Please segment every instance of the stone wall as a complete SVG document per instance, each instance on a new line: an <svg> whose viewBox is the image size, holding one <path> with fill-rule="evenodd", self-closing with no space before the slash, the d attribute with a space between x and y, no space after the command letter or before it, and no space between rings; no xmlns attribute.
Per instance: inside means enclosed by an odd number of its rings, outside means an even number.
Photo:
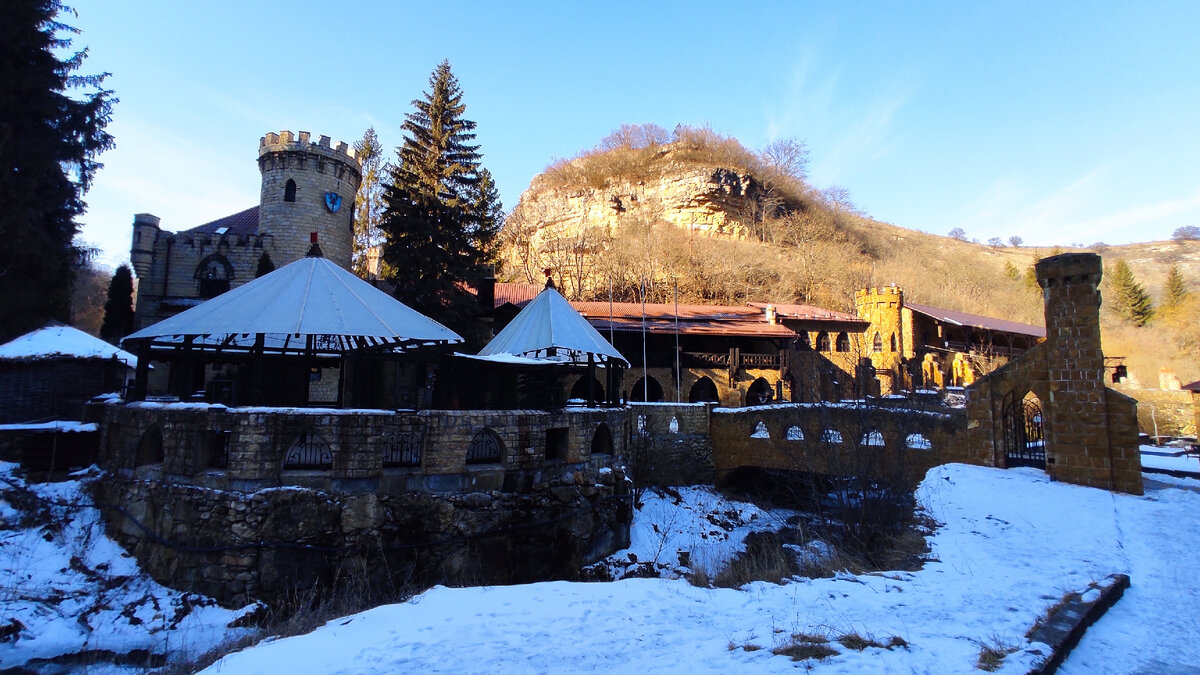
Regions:
<svg viewBox="0 0 1200 675"><path fill-rule="evenodd" d="M1198 433L1192 397L1192 392L1180 390L1146 389L1119 383L1112 388L1136 400L1138 404L1138 421L1141 432L1152 435L1156 433L1163 436L1194 436Z"/></svg>
<svg viewBox="0 0 1200 675"><path fill-rule="evenodd" d="M100 458L112 476L97 487L110 527L159 581L211 594L223 602L237 603L251 597L272 601L299 587L334 582L338 573L364 574L373 584L424 583L500 583L570 577L585 565L624 545L632 515L622 466L631 432L629 409L569 409L561 411L413 411L234 408L203 404L142 403L97 405L103 422ZM471 461L478 448L493 448L497 455Z"/></svg>
<svg viewBox="0 0 1200 675"><path fill-rule="evenodd" d="M710 424L710 413L714 405L710 403L632 403L634 435L631 439L630 470L635 483L639 485L683 485L710 484L714 483L713 446Z"/></svg>
<svg viewBox="0 0 1200 675"><path fill-rule="evenodd" d="M126 379L133 373L124 363L101 359L45 359L13 360L0 361L0 424L58 419L75 420L82 419L85 403L95 395L112 392L122 392Z"/></svg>

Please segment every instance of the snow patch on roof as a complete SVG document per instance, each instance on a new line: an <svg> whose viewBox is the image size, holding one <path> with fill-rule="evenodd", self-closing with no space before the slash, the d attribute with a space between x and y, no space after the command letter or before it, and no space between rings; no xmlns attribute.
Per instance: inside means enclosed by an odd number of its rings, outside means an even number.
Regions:
<svg viewBox="0 0 1200 675"><path fill-rule="evenodd" d="M50 325L28 333L0 346L0 360L81 359L115 359L131 368L136 368L137 359L134 355L75 328L63 325Z"/></svg>

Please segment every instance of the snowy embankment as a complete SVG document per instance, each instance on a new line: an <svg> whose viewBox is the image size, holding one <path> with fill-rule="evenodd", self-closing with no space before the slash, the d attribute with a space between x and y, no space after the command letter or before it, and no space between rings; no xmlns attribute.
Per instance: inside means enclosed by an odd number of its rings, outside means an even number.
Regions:
<svg viewBox="0 0 1200 675"><path fill-rule="evenodd" d="M105 534L98 510L92 507L82 485L97 474L76 474L73 480L54 483L27 483L17 476L17 464L0 462L0 670L69 657L77 668L108 661L112 655L122 656L137 652L173 656L202 653L222 641L245 633L227 626L251 608L235 611L219 608L211 600L195 594L183 593L161 586L139 570L134 560Z"/></svg>
<svg viewBox="0 0 1200 675"><path fill-rule="evenodd" d="M1176 487L1152 483L1150 495L1140 498L1051 482L1043 472L950 465L932 469L919 490L920 504L941 525L930 539L933 559L920 571L795 580L786 584L752 583L739 590L697 588L680 579L627 579L610 583L555 582L503 587L434 588L406 603L385 606L330 622L311 634L272 641L227 657L204 672L239 675L286 672L329 673L426 672L481 673L569 672L722 673L733 671L794 672L797 663L772 651L797 642L793 635L829 638L832 655L803 664L825 672L973 672L983 645L1014 651L1001 661L1000 672L1025 673L1045 655L1045 647L1023 637L1040 616L1063 596L1117 571L1131 574L1133 586L1112 612L1093 628L1067 664L1068 672L1160 672L1163 664L1200 664L1200 644L1189 621L1200 613L1200 582L1189 547L1200 535L1200 482L1173 479ZM684 534L646 537L646 515L668 519L669 504L650 500L633 530L635 555L674 554ZM852 635L892 647L855 645ZM679 522L696 521L686 512L672 516Z"/></svg>

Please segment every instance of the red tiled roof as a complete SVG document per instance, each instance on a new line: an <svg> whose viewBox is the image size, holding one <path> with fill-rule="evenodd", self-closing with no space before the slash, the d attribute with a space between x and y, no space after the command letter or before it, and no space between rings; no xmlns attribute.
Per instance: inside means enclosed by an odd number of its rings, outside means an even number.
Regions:
<svg viewBox="0 0 1200 675"><path fill-rule="evenodd" d="M217 230L223 227L228 228L225 234L243 236L258 234L259 220L259 207L255 206L245 210L195 227L184 231L189 234L217 234Z"/></svg>
<svg viewBox="0 0 1200 675"><path fill-rule="evenodd" d="M769 305L774 305L779 318L798 319L809 319L847 321L861 321L858 317L852 314L801 304L787 304L760 302L752 302L748 305L764 310Z"/></svg>
<svg viewBox="0 0 1200 675"><path fill-rule="evenodd" d="M729 335L774 338L790 338L796 336L793 331L782 325L767 323L764 311L747 306L700 305L680 304L678 308L678 325L680 334L699 335ZM602 334L610 328L618 332L638 332L642 330L642 316L643 306L639 303L611 303L612 320L610 321L610 304L606 302L571 302L572 306L584 316ZM676 308L674 304L647 303L645 307L646 329L648 333L671 334L676 331Z"/></svg>
<svg viewBox="0 0 1200 675"><path fill-rule="evenodd" d="M494 307L499 307L509 303L521 307L536 298L541 291L545 288L544 284L528 283L497 282L494 287Z"/></svg>
<svg viewBox="0 0 1200 675"><path fill-rule="evenodd" d="M916 312L942 322L985 329L1000 332L1005 332L1044 338L1046 334L1045 327L1001 319L943 309L905 301L903 306Z"/></svg>

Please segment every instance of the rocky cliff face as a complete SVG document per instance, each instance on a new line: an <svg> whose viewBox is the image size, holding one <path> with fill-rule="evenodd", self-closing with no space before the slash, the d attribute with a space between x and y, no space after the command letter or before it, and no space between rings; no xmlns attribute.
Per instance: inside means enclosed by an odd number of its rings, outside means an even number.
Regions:
<svg viewBox="0 0 1200 675"><path fill-rule="evenodd" d="M755 176L735 168L673 161L671 149L663 149L649 167L636 176L607 175L592 181L581 171L571 171L581 160L576 160L557 173L538 175L521 198L506 226L509 236L524 235L536 249L548 238L574 235L590 228L599 228L611 235L624 223L664 222L709 235L739 238L744 237L757 214L761 214L766 200L765 188Z"/></svg>

